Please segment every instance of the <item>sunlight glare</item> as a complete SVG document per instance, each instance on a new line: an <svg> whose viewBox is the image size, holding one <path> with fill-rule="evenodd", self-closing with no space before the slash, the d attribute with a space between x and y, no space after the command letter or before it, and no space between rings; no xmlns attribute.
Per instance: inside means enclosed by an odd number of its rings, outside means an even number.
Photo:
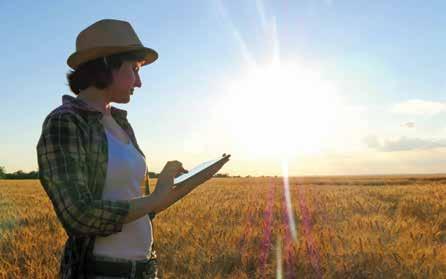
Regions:
<svg viewBox="0 0 446 279"><path fill-rule="evenodd" d="M266 67L257 67L252 69L239 79L233 81L226 85L227 89L223 104L230 109L228 115L225 115L226 125L233 139L243 151L254 157L271 157L283 159L298 154L312 154L321 152L328 137L336 133L336 110L340 103L335 86L328 81L323 80L318 73L296 63L288 64L274 63Z"/></svg>

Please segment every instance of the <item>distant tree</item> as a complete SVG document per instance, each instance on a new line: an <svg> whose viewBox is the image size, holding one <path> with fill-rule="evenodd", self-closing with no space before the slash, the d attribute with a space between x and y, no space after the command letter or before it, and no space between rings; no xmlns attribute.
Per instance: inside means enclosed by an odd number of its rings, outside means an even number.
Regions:
<svg viewBox="0 0 446 279"><path fill-rule="evenodd" d="M5 178L6 172L5 173L5 168L2 166L0 166L0 179L1 179Z"/></svg>
<svg viewBox="0 0 446 279"><path fill-rule="evenodd" d="M214 177L223 178L231 177L228 175L230 174L224 173L222 174L218 174L214 175Z"/></svg>
<svg viewBox="0 0 446 279"><path fill-rule="evenodd" d="M32 171L28 173L28 175L29 179L38 179L39 177L38 171Z"/></svg>
<svg viewBox="0 0 446 279"><path fill-rule="evenodd" d="M25 172L21 170L19 170L13 173L6 173L4 177L6 179L37 179L38 177L38 172L36 171L32 171L28 173Z"/></svg>

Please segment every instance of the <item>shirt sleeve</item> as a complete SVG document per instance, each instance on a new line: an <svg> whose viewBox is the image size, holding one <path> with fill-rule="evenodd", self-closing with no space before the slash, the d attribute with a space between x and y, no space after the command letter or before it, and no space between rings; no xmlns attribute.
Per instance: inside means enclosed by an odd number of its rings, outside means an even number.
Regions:
<svg viewBox="0 0 446 279"><path fill-rule="evenodd" d="M46 118L43 125L42 132L37 147L37 151L39 170L39 179L50 199L57 215L68 235L96 235L105 236L122 231L123 221L128 214L130 205L129 201L111 201L94 199L88 185L87 151L82 143L81 130L78 118L71 112L59 112Z"/></svg>

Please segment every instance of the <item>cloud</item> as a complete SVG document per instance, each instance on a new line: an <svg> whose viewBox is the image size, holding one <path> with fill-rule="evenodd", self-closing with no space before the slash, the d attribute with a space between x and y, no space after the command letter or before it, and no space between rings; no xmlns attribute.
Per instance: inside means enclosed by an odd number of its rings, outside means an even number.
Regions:
<svg viewBox="0 0 446 279"><path fill-rule="evenodd" d="M380 148L381 145L378 138L377 137L373 135L366 136L368 137L363 138L363 143L365 143L369 148L376 149Z"/></svg>
<svg viewBox="0 0 446 279"><path fill-rule="evenodd" d="M395 105L391 108L391 112L399 114L420 115L425 115L429 116L440 113L446 111L446 103L429 101L419 100L415 99L413 100L409 100Z"/></svg>
<svg viewBox="0 0 446 279"><path fill-rule="evenodd" d="M375 136L371 135L363 138L363 143L367 145L369 148L384 152L406 151L413 150L425 150L446 147L446 139L441 139L437 140L431 139L411 138L407 137L401 137L397 139L380 140Z"/></svg>
<svg viewBox="0 0 446 279"><path fill-rule="evenodd" d="M413 128L415 127L415 123L413 122L407 122L400 125L403 127L409 128Z"/></svg>

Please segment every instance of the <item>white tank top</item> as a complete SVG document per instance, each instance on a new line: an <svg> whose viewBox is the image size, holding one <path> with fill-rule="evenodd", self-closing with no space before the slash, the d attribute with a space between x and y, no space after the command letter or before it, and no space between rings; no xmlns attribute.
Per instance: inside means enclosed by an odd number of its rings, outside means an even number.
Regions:
<svg viewBox="0 0 446 279"><path fill-rule="evenodd" d="M147 167L144 157L139 153L132 143L126 144L122 142L106 130L108 144L108 162L105 186L102 195L102 199L107 200L126 200L143 196L142 195L140 186L144 180ZM106 237L97 236L94 245L93 255L97 255L134 260L143 260L150 257L151 249L153 238L151 221L146 214L145 216L134 221L123 225L122 231Z"/></svg>

